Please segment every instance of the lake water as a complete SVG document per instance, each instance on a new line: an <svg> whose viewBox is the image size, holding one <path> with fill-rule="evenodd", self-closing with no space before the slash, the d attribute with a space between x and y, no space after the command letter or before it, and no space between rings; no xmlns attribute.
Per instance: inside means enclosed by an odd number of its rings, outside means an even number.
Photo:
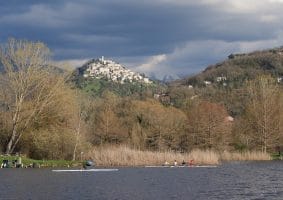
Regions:
<svg viewBox="0 0 283 200"><path fill-rule="evenodd" d="M235 162L222 165L216 168L119 168L119 171L113 172L65 172L59 173L53 172L49 169L0 169L0 200L27 199L43 200L72 199L76 200L83 199L108 200L211 200L218 199L229 200L274 199L279 200L283 199L283 161L271 161L267 162Z"/></svg>

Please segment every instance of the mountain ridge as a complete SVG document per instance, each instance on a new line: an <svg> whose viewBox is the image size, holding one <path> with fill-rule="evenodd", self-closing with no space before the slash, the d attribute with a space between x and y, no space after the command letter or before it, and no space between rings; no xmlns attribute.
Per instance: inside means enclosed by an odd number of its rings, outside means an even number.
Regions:
<svg viewBox="0 0 283 200"><path fill-rule="evenodd" d="M177 81L173 81L173 83L178 83L182 85L203 86L210 84L223 83L225 78L225 83L229 84L241 83L247 80L253 79L259 75L264 74L269 74L278 79L283 77L283 47L276 48L259 51L254 51L249 53L233 54L228 55L227 59L221 62L207 66L204 70L199 73L192 76L189 76Z"/></svg>

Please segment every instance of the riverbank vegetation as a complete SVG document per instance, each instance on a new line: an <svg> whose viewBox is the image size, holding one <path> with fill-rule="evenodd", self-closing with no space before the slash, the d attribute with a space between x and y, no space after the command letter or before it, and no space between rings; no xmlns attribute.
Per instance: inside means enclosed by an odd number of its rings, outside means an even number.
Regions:
<svg viewBox="0 0 283 200"><path fill-rule="evenodd" d="M82 162L78 161L59 160L37 160L25 157L26 156L8 156L3 155L1 156L0 157L0 163L4 162L2 161L4 160L8 160L11 165L10 167L14 167L12 164L14 160L14 163L19 160L20 157L21 159L21 161L22 167L26 168L33 167L39 168L50 167L48 168L55 167L80 167L82 166Z"/></svg>
<svg viewBox="0 0 283 200"><path fill-rule="evenodd" d="M195 150L189 153L179 153L171 151L161 151L163 152L155 151L143 151L135 149L130 148L125 146L110 146L106 147L100 147L92 149L87 155L95 160L97 165L112 166L134 166L157 165L162 165L167 161L170 165L174 165L175 159L179 165L184 161L188 164L192 160L193 164L200 165L206 164L213 165L219 164L219 156L215 152L207 150L205 151Z"/></svg>
<svg viewBox="0 0 283 200"><path fill-rule="evenodd" d="M265 153L261 151L254 151L236 152L225 152L227 151L220 153L221 160L226 161L266 161L271 160L273 159L271 155L269 153Z"/></svg>
<svg viewBox="0 0 283 200"><path fill-rule="evenodd" d="M137 149L133 149L126 146L104 146L100 147L96 147L86 155L94 160L95 160L97 165L106 166L134 166L157 165L162 165L167 162L171 165L175 165L174 164L175 159L179 165L184 161L187 166L190 162L195 165L217 165L222 162L231 161L263 161L272 160L271 156L267 153L261 152L241 152L243 153L235 152L219 152L212 150L202 150L196 149L186 153L179 153L172 151L142 151Z"/></svg>
<svg viewBox="0 0 283 200"><path fill-rule="evenodd" d="M280 152L283 139L283 126L282 87L273 76L259 73L254 79L242 80L241 87L212 85L205 87L194 87L165 85L140 90L136 88L131 95L122 96L110 89L100 89L99 95L88 90L81 90L73 81L73 74L55 67L50 58L50 50L40 42L10 39L6 44L1 45L0 52L0 152L8 154L19 153L33 159L44 160L70 160L79 161L91 157L100 165L153 165L176 160L180 162L192 159L198 164L216 164L223 160L269 160L269 153Z"/></svg>

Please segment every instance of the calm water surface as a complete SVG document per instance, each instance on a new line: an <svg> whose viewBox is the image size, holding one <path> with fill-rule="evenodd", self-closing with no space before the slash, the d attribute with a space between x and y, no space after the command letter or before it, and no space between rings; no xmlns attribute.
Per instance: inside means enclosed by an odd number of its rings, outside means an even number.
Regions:
<svg viewBox="0 0 283 200"><path fill-rule="evenodd" d="M0 200L33 199L38 200L69 199L122 200L208 200L213 199L234 200L251 199L258 200L263 199L272 200L274 199L283 200L283 161L273 162L236 162L222 165L216 168L121 168L116 172L71 172L57 173L53 172L49 169L0 169Z"/></svg>

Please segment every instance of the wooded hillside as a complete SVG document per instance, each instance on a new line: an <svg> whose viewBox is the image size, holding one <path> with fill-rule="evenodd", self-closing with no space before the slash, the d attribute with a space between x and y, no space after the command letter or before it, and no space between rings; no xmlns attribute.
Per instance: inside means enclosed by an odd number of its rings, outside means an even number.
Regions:
<svg viewBox="0 0 283 200"><path fill-rule="evenodd" d="M0 59L4 69L0 77L0 128L0 150L4 153L10 153L20 152L33 158L58 159L77 159L82 152L90 151L93 147L107 144L116 145L122 144L142 150L189 152L194 149L212 149L218 151L231 151L260 150L264 152L274 152L282 143L283 114L282 99L282 87L277 77L282 75L281 68L282 60L280 51L267 51L267 53L258 52L253 54L230 58L218 66L210 67L201 74L178 84L160 85L144 88L140 85L122 85L107 82L107 80L92 80L79 77L74 80L72 74L64 73L54 73L49 69L50 63L50 51L43 43L12 39L2 46L0 52ZM202 84L203 80L212 82L208 85ZM227 77L217 82L217 77Z"/></svg>

